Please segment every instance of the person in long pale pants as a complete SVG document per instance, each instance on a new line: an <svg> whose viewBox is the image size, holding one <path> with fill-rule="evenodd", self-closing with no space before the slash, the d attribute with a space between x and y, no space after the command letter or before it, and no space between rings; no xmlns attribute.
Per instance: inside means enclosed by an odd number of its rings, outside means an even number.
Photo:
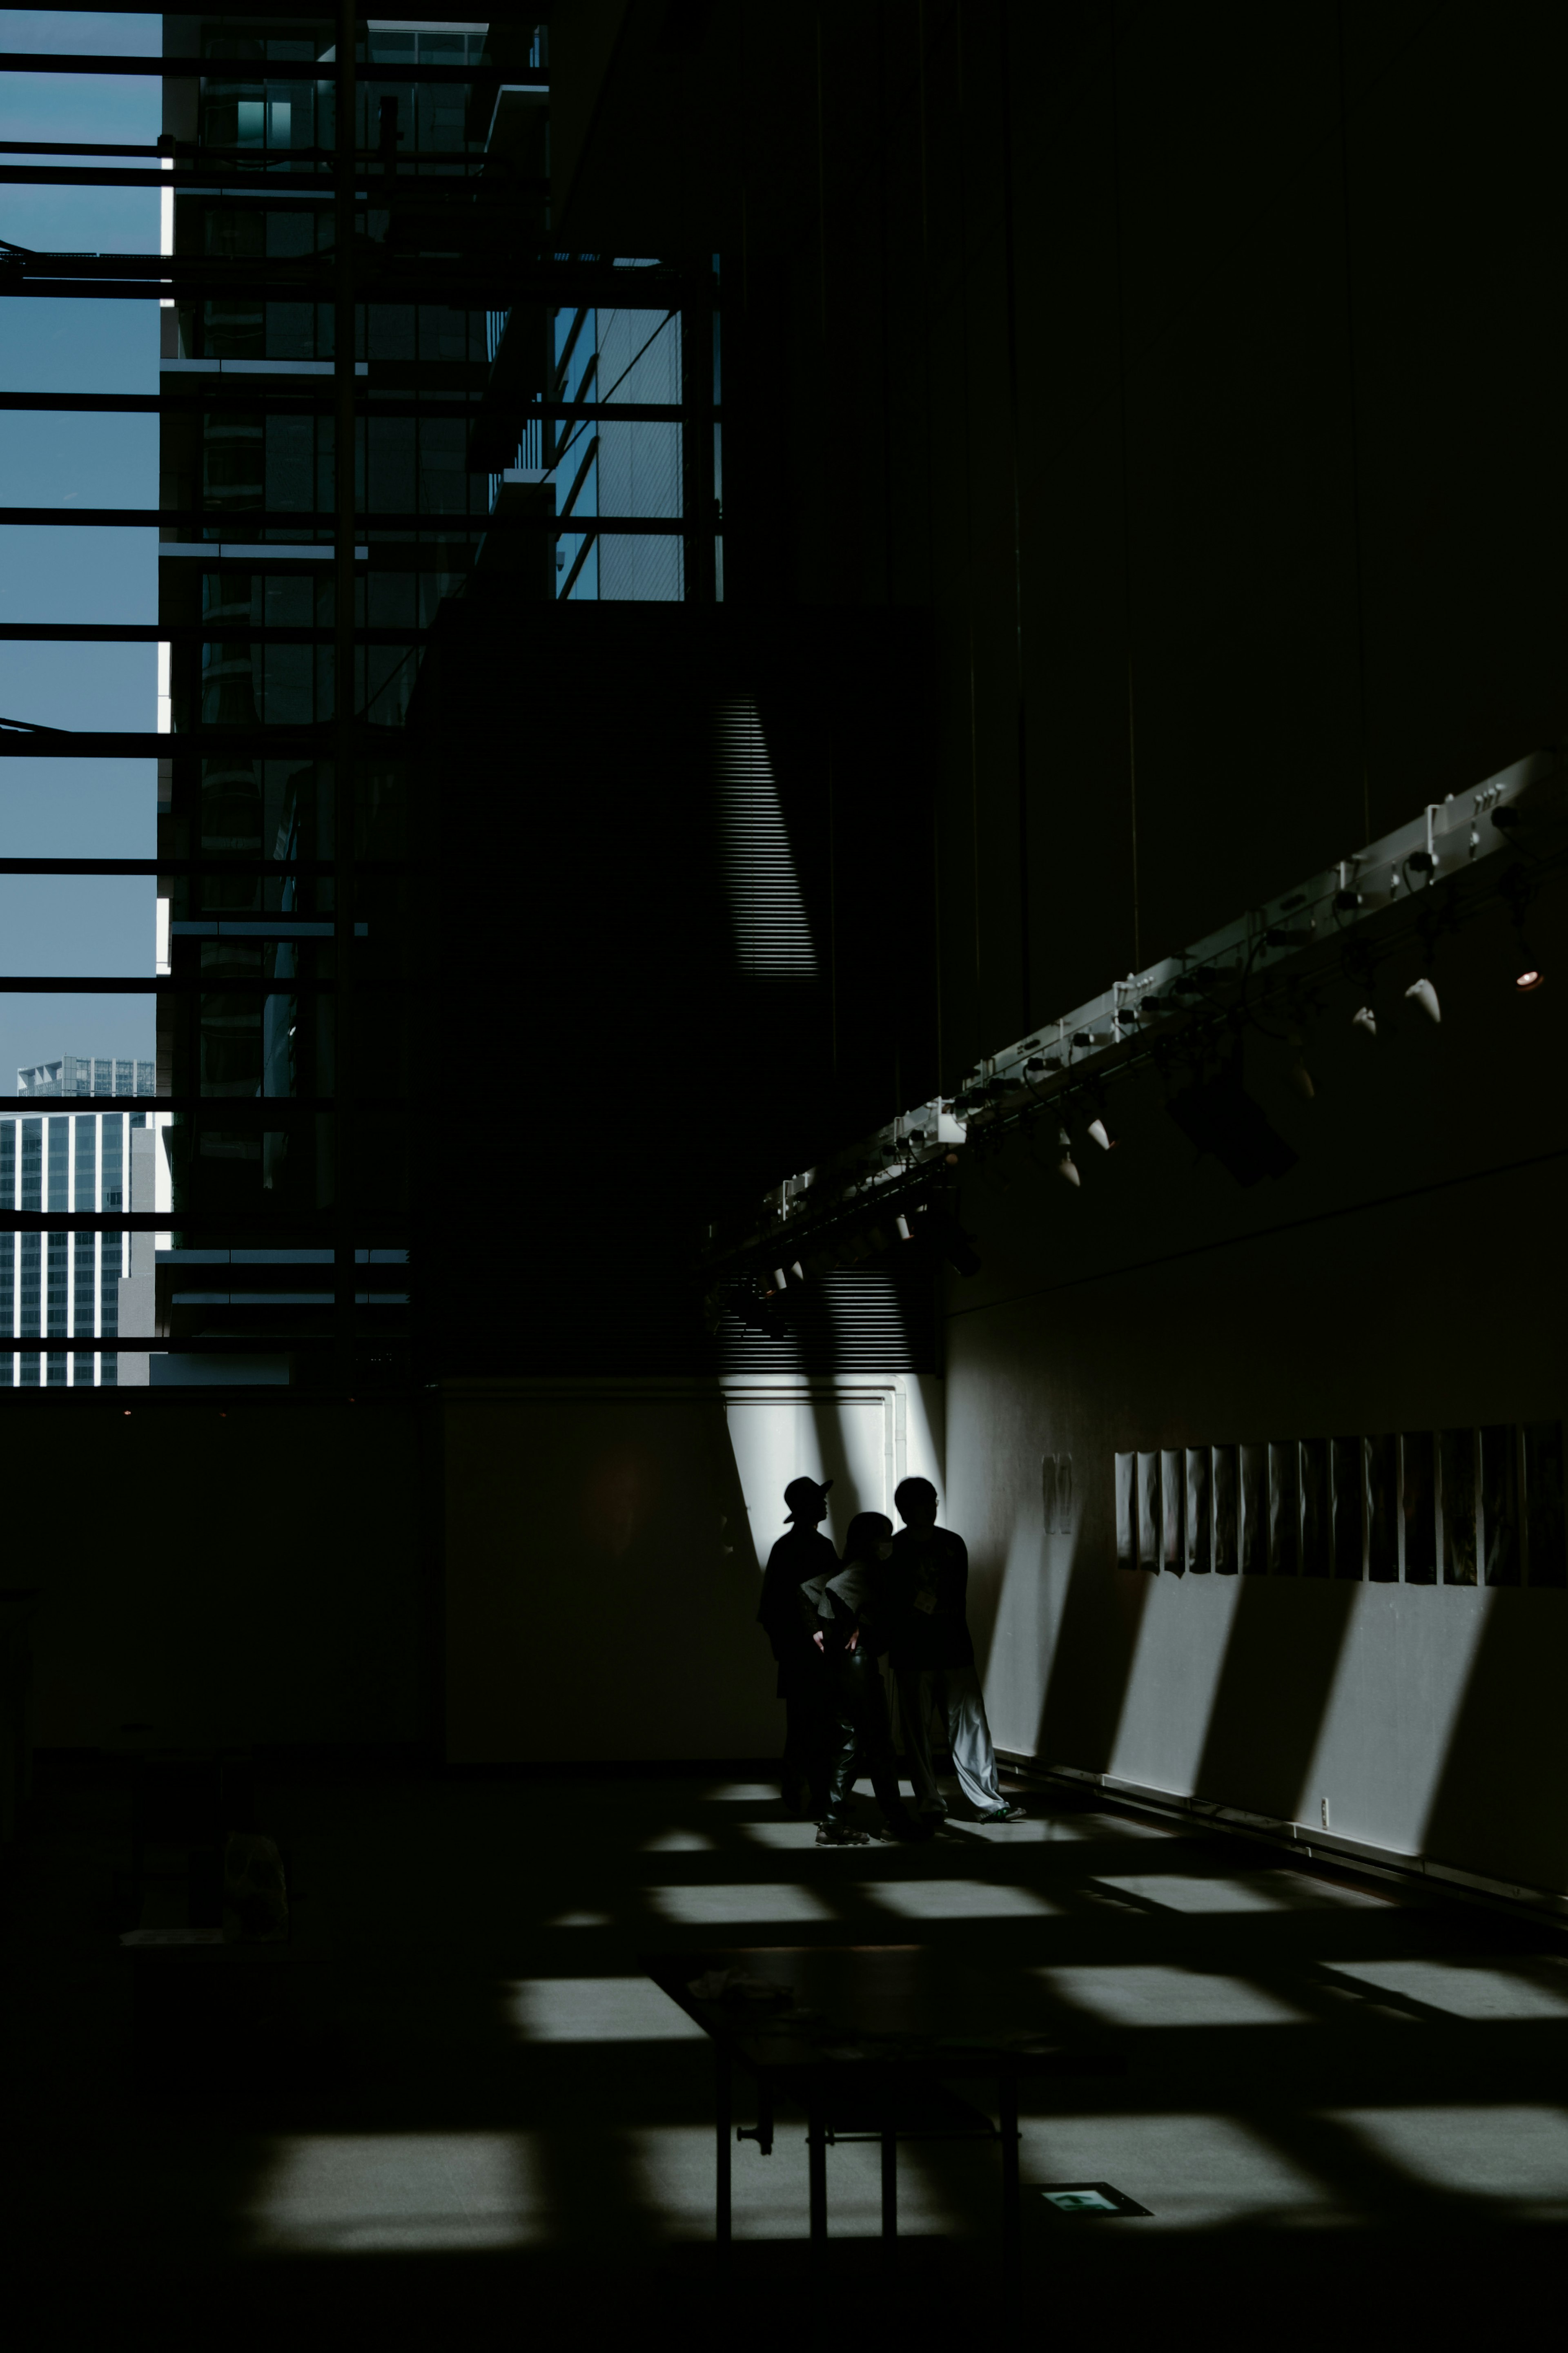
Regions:
<svg viewBox="0 0 1568 2353"><path fill-rule="evenodd" d="M928 1723L933 1704L945 1723L955 1773L963 1797L982 1821L998 1822L1022 1818L1022 1809L1001 1799L995 1758L965 1616L968 1563L966 1547L956 1533L936 1527L936 1490L923 1478L908 1478L896 1490L895 1502L905 1526L894 1539L887 1571L898 1620L890 1654L898 1688L905 1757L919 1812L928 1816L946 1813L931 1756Z"/></svg>

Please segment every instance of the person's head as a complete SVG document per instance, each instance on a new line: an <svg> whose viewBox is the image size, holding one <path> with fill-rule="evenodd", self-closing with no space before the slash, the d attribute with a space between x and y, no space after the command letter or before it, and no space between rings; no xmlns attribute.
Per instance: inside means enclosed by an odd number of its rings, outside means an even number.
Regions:
<svg viewBox="0 0 1568 2353"><path fill-rule="evenodd" d="M895 1493L896 1507L908 1527L918 1535L929 1530L936 1525L937 1497L933 1484L925 1479L915 1475L900 1482Z"/></svg>
<svg viewBox="0 0 1568 2353"><path fill-rule="evenodd" d="M853 1518L847 1530L843 1551L843 1560L846 1567L854 1562L874 1563L888 1556L893 1530L891 1523L884 1514L875 1512L861 1512Z"/></svg>
<svg viewBox="0 0 1568 2353"><path fill-rule="evenodd" d="M833 1483L832 1480L819 1481L802 1475L792 1481L785 1489L786 1518L798 1525L810 1527L819 1525L827 1514L826 1495Z"/></svg>

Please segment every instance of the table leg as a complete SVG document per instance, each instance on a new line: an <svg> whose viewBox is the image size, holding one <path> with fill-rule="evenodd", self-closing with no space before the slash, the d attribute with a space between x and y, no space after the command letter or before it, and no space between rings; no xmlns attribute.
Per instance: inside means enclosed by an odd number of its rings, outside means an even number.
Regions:
<svg viewBox="0 0 1568 2353"><path fill-rule="evenodd" d="M814 2249L825 2246L827 2235L826 2218L826 2145L820 2083L815 2075L810 2084L808 2114L809 2235Z"/></svg>
<svg viewBox="0 0 1568 2353"><path fill-rule="evenodd" d="M897 2233L897 2138L893 2126L885 2125L881 2137L881 2222L883 2260L889 2263L892 2263Z"/></svg>
<svg viewBox="0 0 1568 2353"><path fill-rule="evenodd" d="M716 2202L715 2236L719 2261L721 2266L728 2263L731 2237L731 2073L729 2054L722 2042L716 2042Z"/></svg>
<svg viewBox="0 0 1568 2353"><path fill-rule="evenodd" d="M1016 2074L1009 2070L1002 2073L999 2084L1000 2126L1002 2140L1003 2188L1003 2270L1007 2277L1016 2277L1019 2263L1021 2232L1017 2086Z"/></svg>

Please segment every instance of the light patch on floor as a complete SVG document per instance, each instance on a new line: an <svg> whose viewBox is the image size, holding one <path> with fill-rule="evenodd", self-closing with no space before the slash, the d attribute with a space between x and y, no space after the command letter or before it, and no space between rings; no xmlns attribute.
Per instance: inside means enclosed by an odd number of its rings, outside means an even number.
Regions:
<svg viewBox="0 0 1568 2353"><path fill-rule="evenodd" d="M613 1925L612 1915L600 1912L584 1910L564 1913L545 1925L556 1929L607 1927Z"/></svg>
<svg viewBox="0 0 1568 2353"><path fill-rule="evenodd" d="M1451 1960L1398 1959L1333 1965L1336 1978L1354 1980L1378 1991L1395 1994L1461 2018L1476 2020L1531 2020L1568 2017L1568 1986L1537 1982L1501 1967Z"/></svg>
<svg viewBox="0 0 1568 2353"><path fill-rule="evenodd" d="M744 1884L661 1886L646 1891L649 1906L667 1920L689 1925L816 1922L835 1919L834 1907L811 1889L794 1883Z"/></svg>
<svg viewBox="0 0 1568 2353"><path fill-rule="evenodd" d="M1557 2106L1500 2105L1491 2106L1414 2107L1332 2111L1331 2120L1362 2138L1374 2152L1406 2175L1447 2192L1551 2207L1554 2219L1568 2218L1568 2113Z"/></svg>
<svg viewBox="0 0 1568 2353"><path fill-rule="evenodd" d="M765 1803L776 1805L782 1801L779 1783L737 1782L715 1785L700 1792L702 1802L757 1804Z"/></svg>
<svg viewBox="0 0 1568 2353"><path fill-rule="evenodd" d="M1243 1979L1161 1965L1047 1966L1033 1972L1060 2001L1113 2024L1129 2027L1224 2027L1308 2022L1308 2014ZM1137 2189L1112 2174L1108 2177L1137 2198Z"/></svg>
<svg viewBox="0 0 1568 2353"><path fill-rule="evenodd" d="M546 2042L629 2042L704 2039L701 2028L647 1977L534 1978L510 1982L502 1989L507 2017L523 2040Z"/></svg>
<svg viewBox="0 0 1568 2353"><path fill-rule="evenodd" d="M524 2134L455 2133L309 2136L274 2143L268 2177L249 2210L252 2248L258 2253L366 2253L440 2250L474 2251L539 2243L548 2237L548 2218L536 2158Z"/></svg>
<svg viewBox="0 0 1568 2353"><path fill-rule="evenodd" d="M1330 2189L1289 2161L1268 2139L1234 2117L1198 2114L1089 2116L1024 2121L1021 2158L1026 2205L1031 2182L1108 2181L1150 2210L1150 2217L1127 2223L1128 2230L1200 2228L1236 2222L1321 2222L1338 2211Z"/></svg>
<svg viewBox="0 0 1568 2353"><path fill-rule="evenodd" d="M644 1841L639 1851L645 1852L715 1852L716 1841L701 1832L686 1829L673 1829L655 1834Z"/></svg>
<svg viewBox="0 0 1568 2353"><path fill-rule="evenodd" d="M1310 1880L1287 1871L1271 1871L1231 1876L1184 1874L1098 1875L1094 1884L1186 1914L1237 1914L1264 1911L1329 1909L1377 1904L1378 1900L1356 1891Z"/></svg>
<svg viewBox="0 0 1568 2353"><path fill-rule="evenodd" d="M670 2239L712 2241L714 2228L715 2168L714 2135L710 2126L670 2126L627 2130L638 2199ZM731 2171L732 2230L736 2240L807 2240L809 2215L806 2153L803 2121L780 2117L772 2155L763 2158L752 2143L735 2143ZM830 2239L878 2237L881 2227L879 2148L876 2143L837 2143L826 2151L827 2227ZM954 2221L915 2149L900 2150L898 2221L900 2232L947 2232ZM982 2173L978 2191L999 2200L997 2158L993 2148L983 2144L964 2154Z"/></svg>
<svg viewBox="0 0 1568 2353"><path fill-rule="evenodd" d="M916 1919L945 1919L1031 1917L1057 1915L1061 1909L1027 1889L980 1881L942 1879L862 1883L860 1894L900 1916Z"/></svg>

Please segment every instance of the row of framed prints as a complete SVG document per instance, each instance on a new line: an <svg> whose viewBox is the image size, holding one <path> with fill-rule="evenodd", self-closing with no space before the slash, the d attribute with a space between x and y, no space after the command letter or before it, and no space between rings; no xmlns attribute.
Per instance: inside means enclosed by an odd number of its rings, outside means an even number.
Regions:
<svg viewBox="0 0 1568 2353"><path fill-rule="evenodd" d="M1117 1564L1123 1570L1338 1577L1419 1584L1568 1587L1563 1423L1548 1422L1119 1452L1115 1458Z"/></svg>

